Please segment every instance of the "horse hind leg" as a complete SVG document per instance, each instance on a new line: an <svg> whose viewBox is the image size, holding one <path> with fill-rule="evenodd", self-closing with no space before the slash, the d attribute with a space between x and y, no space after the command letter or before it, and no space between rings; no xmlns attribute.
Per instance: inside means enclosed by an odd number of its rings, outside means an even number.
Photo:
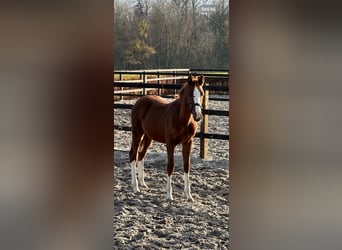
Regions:
<svg viewBox="0 0 342 250"><path fill-rule="evenodd" d="M167 165L167 178L166 193L167 191L166 198L168 200L173 200L172 191L172 175L174 168L174 150L175 146L171 144L168 144L167 147L168 162Z"/></svg>
<svg viewBox="0 0 342 250"><path fill-rule="evenodd" d="M131 148L129 154L131 170L132 182L134 192L140 192L138 185L136 171L137 159L137 155L141 139L141 138L143 134L135 131L133 129L132 134L132 139Z"/></svg>
<svg viewBox="0 0 342 250"><path fill-rule="evenodd" d="M152 142L151 138L149 137L145 134L143 137L139 147L138 158L137 166L138 170L138 175L139 185L147 188L148 187L144 181L144 158L148 149Z"/></svg>

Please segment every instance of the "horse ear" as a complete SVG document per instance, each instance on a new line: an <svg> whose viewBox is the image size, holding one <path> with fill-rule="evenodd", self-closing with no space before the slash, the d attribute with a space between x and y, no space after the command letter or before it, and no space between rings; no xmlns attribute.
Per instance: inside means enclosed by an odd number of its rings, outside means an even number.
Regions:
<svg viewBox="0 0 342 250"><path fill-rule="evenodd" d="M198 83L202 86L203 85L205 81L205 78L202 74L198 79Z"/></svg>

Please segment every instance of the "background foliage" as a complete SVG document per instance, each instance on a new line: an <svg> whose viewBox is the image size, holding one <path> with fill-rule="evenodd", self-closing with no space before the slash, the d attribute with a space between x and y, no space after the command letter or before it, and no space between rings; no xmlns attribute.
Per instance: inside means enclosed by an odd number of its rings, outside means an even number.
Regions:
<svg viewBox="0 0 342 250"><path fill-rule="evenodd" d="M229 11L228 0L135 0L131 1L115 0L114 5L114 57L115 69L137 69L160 68L229 68L229 35L228 31L229 25Z"/></svg>

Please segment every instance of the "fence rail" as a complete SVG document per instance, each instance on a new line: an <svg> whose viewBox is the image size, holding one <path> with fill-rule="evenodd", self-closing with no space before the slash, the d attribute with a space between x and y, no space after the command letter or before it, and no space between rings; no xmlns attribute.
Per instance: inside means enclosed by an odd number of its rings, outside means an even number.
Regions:
<svg viewBox="0 0 342 250"><path fill-rule="evenodd" d="M149 72L140 72L142 73L131 72L129 73L125 71L118 71L113 74L130 75L138 75L142 74L149 75L159 75L157 74L168 76L170 75L175 76L182 76L190 74L197 75L203 75L209 77L220 77L218 78L227 77L228 79L229 75L229 74L216 73L212 73L196 71L197 72L190 71L186 73L178 72L162 72L162 73L157 71Z"/></svg>
<svg viewBox="0 0 342 250"><path fill-rule="evenodd" d="M142 89L137 90L139 89L134 90L128 89L130 90L126 90L120 91L122 90L115 91L114 96L124 97L134 97L136 98L144 96L143 94L137 94L137 92L142 92ZM229 97L226 98L218 97L209 96L209 100L214 101L229 101ZM159 96L167 99L172 98L173 100L174 96L174 95L159 95ZM135 92L133 95L132 92ZM148 90L150 90L149 88Z"/></svg>
<svg viewBox="0 0 342 250"><path fill-rule="evenodd" d="M224 116L229 116L229 111L219 110L206 109L202 109L203 114L207 115ZM122 109L132 109L133 105L134 104L115 104L114 103L113 108Z"/></svg>
<svg viewBox="0 0 342 250"><path fill-rule="evenodd" d="M135 70L131 71L123 70L114 71L114 75L119 75L119 80L113 82L113 87L119 88L118 90L114 90L114 96L120 96L121 101L124 96L132 96L137 97L146 95L147 91L152 90L156 90L161 97L173 98L176 93L176 91L182 88L183 84L177 83L177 80L187 79L189 74L198 75L203 75L207 78L218 79L223 80L228 82L229 78L229 73L227 69L164 69L160 70ZM229 101L229 98L221 99L223 98L209 98L209 91L220 91L229 93L229 86L222 86L205 84L203 87L204 91L203 106L203 117L200 132L196 133L195 137L200 138L200 156L203 158L207 158L208 152L208 139L229 140L229 135L223 134L208 133L208 115L225 116L229 117L229 111L207 109L209 100ZM120 109L131 109L133 105L131 104L120 104L114 103L113 108ZM123 78L124 75L139 75L140 80L130 80L124 81ZM131 131L131 127L128 126L114 125L114 130ZM174 95L161 95L161 89L170 90L174 90ZM162 81L170 81L171 79L172 83L166 83ZM156 83L147 83L155 80ZM148 76L153 76L153 78L148 78ZM173 76L171 77L164 77L166 76ZM125 88L131 88L129 89L123 89Z"/></svg>
<svg viewBox="0 0 342 250"><path fill-rule="evenodd" d="M159 83L161 84L151 83L139 83L132 81L124 81L126 82L118 81L114 81L113 83L113 87L121 87L140 88L144 88L163 89L170 89L177 90L181 89L183 85L181 84L165 84ZM205 90L224 91L229 91L229 87L227 86L217 86L211 85L213 86L207 85L203 86L204 91Z"/></svg>
<svg viewBox="0 0 342 250"><path fill-rule="evenodd" d="M199 138L212 139L225 140L229 140L229 135L219 134L211 133L207 133L197 132L195 136L195 137ZM114 125L114 129L116 130L127 131L131 131L131 127L130 126Z"/></svg>

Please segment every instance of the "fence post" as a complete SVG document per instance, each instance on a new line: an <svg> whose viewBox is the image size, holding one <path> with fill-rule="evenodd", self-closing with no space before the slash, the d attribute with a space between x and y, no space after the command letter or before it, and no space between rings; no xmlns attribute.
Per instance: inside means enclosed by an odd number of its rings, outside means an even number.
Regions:
<svg viewBox="0 0 342 250"><path fill-rule="evenodd" d="M173 93L174 97L176 96L177 92L177 91L175 88L173 92L175 93ZM175 85L177 84L177 80L175 79L173 81L174 86ZM174 75L173 74L174 79L176 76L175 74L176 72L177 71L173 71Z"/></svg>
<svg viewBox="0 0 342 250"><path fill-rule="evenodd" d="M145 71L143 71L143 84L146 84L147 82L147 75ZM143 90L143 95L146 95L146 90L144 85Z"/></svg>
<svg viewBox="0 0 342 250"><path fill-rule="evenodd" d="M202 137L201 139L200 137L200 157L204 159L206 159L208 156L208 139ZM203 114L203 116L201 126L201 134L208 133L208 115ZM209 89L208 91L206 87L204 91L202 110L203 109L208 109L209 99Z"/></svg>
<svg viewBox="0 0 342 250"><path fill-rule="evenodd" d="M122 81L123 80L123 76L121 72L119 75L119 80ZM121 94L120 96L120 100L123 100L123 95ZM120 87L120 91L124 90L123 89L123 87ZM122 92L121 91L121 93L122 93Z"/></svg>
<svg viewBox="0 0 342 250"><path fill-rule="evenodd" d="M159 88L160 86L160 79L159 81L160 75L160 71L158 70L157 78L158 78L157 82L158 86L158 91L157 89L158 92L159 97L161 93L161 89Z"/></svg>

